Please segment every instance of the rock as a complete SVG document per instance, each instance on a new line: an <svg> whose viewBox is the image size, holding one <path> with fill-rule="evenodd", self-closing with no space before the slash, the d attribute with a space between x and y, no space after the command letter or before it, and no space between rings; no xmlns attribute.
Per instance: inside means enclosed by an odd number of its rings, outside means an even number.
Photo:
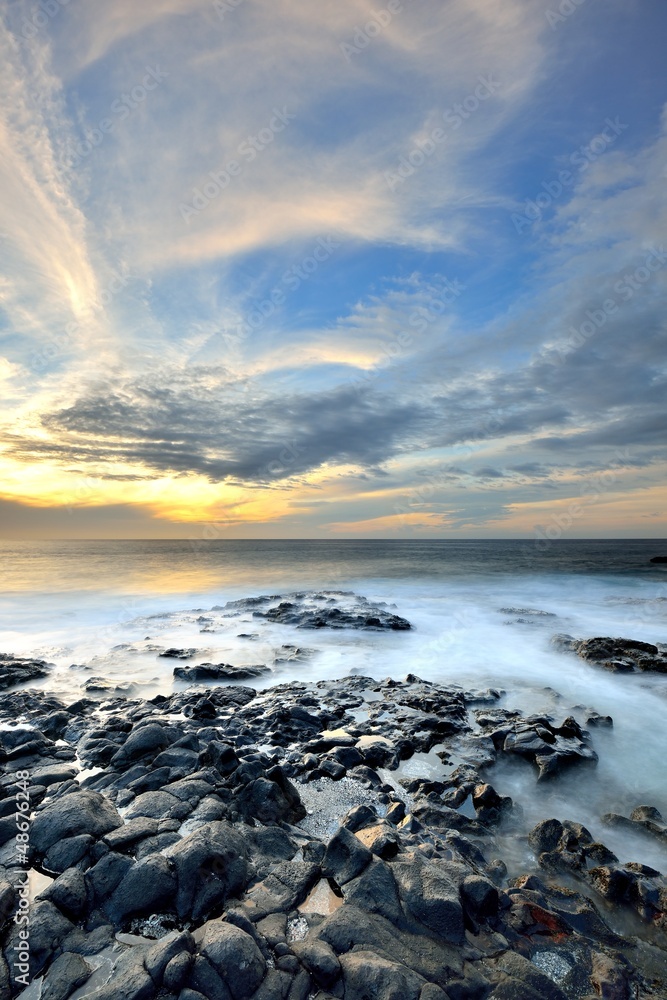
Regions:
<svg viewBox="0 0 667 1000"><path fill-rule="evenodd" d="M316 985L326 989L332 987L340 976L341 972L341 964L332 948L323 941L308 939L302 942L295 942L292 946L292 950L311 975Z"/></svg>
<svg viewBox="0 0 667 1000"><path fill-rule="evenodd" d="M510 732L504 737L503 750L531 761L539 768L538 781L552 778L566 767L579 763L596 764L599 757L590 746L589 736L578 725L574 719L568 717L559 729L552 727L548 719L537 717L532 717L522 722L514 724Z"/></svg>
<svg viewBox="0 0 667 1000"><path fill-rule="evenodd" d="M590 980L595 990L595 994L607 1000L626 1000L630 996L630 992L627 971L621 963L613 961L608 955L593 950L592 957L592 968Z"/></svg>
<svg viewBox="0 0 667 1000"><path fill-rule="evenodd" d="M651 806L639 806L632 811L630 819L620 815L612 813L603 815L602 819L608 826L620 827L630 831L654 837L663 842L667 841L667 824L665 824L659 811Z"/></svg>
<svg viewBox="0 0 667 1000"><path fill-rule="evenodd" d="M230 896L238 895L245 886L248 875L248 864L246 858L246 844L241 834L226 822L212 822L196 831L169 848L166 855L175 870L178 888L174 902L176 912L180 918L190 917L197 920L207 916L212 909L222 906Z"/></svg>
<svg viewBox="0 0 667 1000"><path fill-rule="evenodd" d="M265 777L259 777L242 788L236 800L236 806L242 816L249 821L256 819L265 824L283 822L291 824L297 823L306 816L306 810L302 803L297 788L289 781L280 765L267 770Z"/></svg>
<svg viewBox="0 0 667 1000"><path fill-rule="evenodd" d="M224 997L226 988L234 1000L247 1000L260 985L266 971L266 962L253 938L239 928L220 920L211 920L202 927L200 956L196 961L192 977L192 985L209 997Z"/></svg>
<svg viewBox="0 0 667 1000"><path fill-rule="evenodd" d="M403 965L380 956L371 951L360 951L341 956L340 962L342 969L345 1000L419 1000L422 988L426 985L426 981L416 973Z"/></svg>
<svg viewBox="0 0 667 1000"><path fill-rule="evenodd" d="M476 812L477 820L487 826L497 825L505 817L511 813L513 804L510 796L500 796L490 784L486 783L475 786L472 793L472 802Z"/></svg>
<svg viewBox="0 0 667 1000"><path fill-rule="evenodd" d="M581 640L577 640L570 636L557 636L552 640L559 648L573 651L582 658L614 672L649 671L667 673L667 656L660 652L656 645L637 640L621 638L598 637Z"/></svg>
<svg viewBox="0 0 667 1000"><path fill-rule="evenodd" d="M372 852L354 835L345 827L341 827L337 833L328 843L322 863L322 871L325 876L333 878L339 886L343 886L359 875L370 863L373 857Z"/></svg>
<svg viewBox="0 0 667 1000"><path fill-rule="evenodd" d="M87 895L86 882L83 874L79 868L70 868L65 871L46 888L40 895L40 899L46 899L55 904L62 913L74 922L84 915L87 903Z"/></svg>
<svg viewBox="0 0 667 1000"><path fill-rule="evenodd" d="M499 997L515 1000L530 1000L534 997L540 1000L568 1000L564 993L560 990L552 980L538 970L535 965L518 954L508 951L497 960L497 968L511 979L506 981L504 990L496 988L492 994L494 1000ZM516 992L515 983L520 984L522 992Z"/></svg>
<svg viewBox="0 0 667 1000"><path fill-rule="evenodd" d="M49 900L36 900L32 905L30 917L30 973L31 979L37 976L55 957L63 941L74 929L73 925ZM5 958L10 970L10 980L16 985L16 976L20 974L14 965L14 955L20 940L19 936L22 926L14 924L8 936L4 949Z"/></svg>
<svg viewBox="0 0 667 1000"><path fill-rule="evenodd" d="M168 648L159 654L160 657L167 658L188 659L198 654L198 650L194 648L178 649L180 648Z"/></svg>
<svg viewBox="0 0 667 1000"><path fill-rule="evenodd" d="M650 558L650 563L655 564L662 564L667 563L667 556L658 556Z"/></svg>
<svg viewBox="0 0 667 1000"><path fill-rule="evenodd" d="M476 921L482 921L496 915L499 907L499 893L493 882L483 876L477 875L469 875L464 880L461 887L461 897L467 913Z"/></svg>
<svg viewBox="0 0 667 1000"><path fill-rule="evenodd" d="M141 816L131 820L122 826L115 829L104 835L104 842L114 851L130 848L138 841L158 833L159 819Z"/></svg>
<svg viewBox="0 0 667 1000"><path fill-rule="evenodd" d="M25 684L31 681L48 675L50 665L42 660L38 660L16 657L11 654L0 653L0 690L4 690L20 684Z"/></svg>
<svg viewBox="0 0 667 1000"><path fill-rule="evenodd" d="M458 874L453 867L444 862L424 862L415 853L413 861L400 861L393 864L392 869L398 884L400 898L403 904L417 920L444 941L460 944L464 937L464 927L463 912L459 895Z"/></svg>
<svg viewBox="0 0 667 1000"><path fill-rule="evenodd" d="M152 759L162 750L169 746L172 741L170 734L167 728L155 723L150 723L143 726L136 725L121 748L111 759L111 764L116 767L123 766L144 758Z"/></svg>
<svg viewBox="0 0 667 1000"><path fill-rule="evenodd" d="M82 861L88 854L95 842L93 836L85 834L77 836L66 838L50 847L44 857L44 868L52 872L61 873Z"/></svg>
<svg viewBox="0 0 667 1000"><path fill-rule="evenodd" d="M210 740L200 754L200 763L204 765L210 765L214 767L222 777L226 777L234 771L239 764L239 759L233 747L229 744L216 740Z"/></svg>
<svg viewBox="0 0 667 1000"><path fill-rule="evenodd" d="M193 682L212 680L225 680L230 681L251 679L271 673L271 669L265 665L249 665L235 666L228 664L201 663L193 666L185 667L174 667L173 676L178 679Z"/></svg>
<svg viewBox="0 0 667 1000"><path fill-rule="evenodd" d="M120 926L130 917L172 910L177 886L176 876L167 858L155 853L131 865L104 904L104 909L114 925Z"/></svg>
<svg viewBox="0 0 667 1000"><path fill-rule="evenodd" d="M31 844L38 854L43 855L55 845L69 837L84 835L99 837L121 826L123 822L116 809L110 801L97 792L85 790L68 794L49 803L47 807L37 812L32 824L31 833Z"/></svg>
<svg viewBox="0 0 667 1000"><path fill-rule="evenodd" d="M248 893L248 898L255 907L255 912L265 915L277 912L289 912L301 904L320 877L320 869L318 865L297 861L283 861L273 868L270 874Z"/></svg>
<svg viewBox="0 0 667 1000"><path fill-rule="evenodd" d="M129 820L137 818L149 818L158 819L170 816L183 819L189 814L190 808L164 789L160 791L147 791L137 796L126 811L126 815Z"/></svg>
<svg viewBox="0 0 667 1000"><path fill-rule="evenodd" d="M349 606L345 608L335 606L335 600L351 596L342 593L328 592L324 594L289 594L289 600L283 600L276 605L259 610L261 604L268 605L277 598L260 598L253 612L254 617L264 618L269 621L285 624L307 629L330 628L334 629L349 628L368 630L409 630L412 626L407 620L373 605L364 598L354 596L353 602L345 601Z"/></svg>
<svg viewBox="0 0 667 1000"><path fill-rule="evenodd" d="M65 1000L80 986L87 981L92 972L92 968L80 955L66 951L52 963L44 978L41 994L41 1000Z"/></svg>
<svg viewBox="0 0 667 1000"><path fill-rule="evenodd" d="M399 837L395 829L388 823L382 822L358 831L356 835L357 839L374 854L378 857L385 859L390 859L398 853L400 845Z"/></svg>

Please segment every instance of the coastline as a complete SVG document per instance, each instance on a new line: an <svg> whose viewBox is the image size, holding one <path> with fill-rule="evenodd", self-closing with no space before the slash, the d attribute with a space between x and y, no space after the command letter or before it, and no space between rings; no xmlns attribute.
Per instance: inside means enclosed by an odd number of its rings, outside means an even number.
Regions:
<svg viewBox="0 0 667 1000"><path fill-rule="evenodd" d="M502 759L532 770L536 787L597 766L590 732L613 727L613 720L588 709L582 718L526 715L499 706L499 690L473 691L408 676L402 681L354 675L337 681L290 682L259 691L242 684L194 687L148 700L86 697L68 706L42 691L5 691L0 710L3 759L0 873L5 962L0 964L2 995L19 996L25 984L9 961L20 942L15 888L28 870L43 882L30 914L30 978L43 976L42 997L79 1000L93 991L98 1000L124 997L184 1000L362 997L449 1000L665 996L667 882L636 857L620 858L569 816L549 817L527 830L521 805L493 788L494 768ZM6 865L16 828L15 809L18 775L26 775L31 813L24 865ZM662 843L667 834L650 802L629 816L609 815L609 831L625 827ZM633 650L565 647L562 656L579 655L584 670L610 669Z"/></svg>

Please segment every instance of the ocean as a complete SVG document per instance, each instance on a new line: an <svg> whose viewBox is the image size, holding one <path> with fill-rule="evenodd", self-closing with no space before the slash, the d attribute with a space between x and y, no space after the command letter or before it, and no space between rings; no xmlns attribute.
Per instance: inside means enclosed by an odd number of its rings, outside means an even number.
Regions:
<svg viewBox="0 0 667 1000"><path fill-rule="evenodd" d="M667 542L659 540L540 540L523 541L245 540L0 542L0 651L42 658L55 665L47 678L32 684L71 702L81 697L90 678L101 678L129 697L152 697L184 685L171 676L175 661L157 655L168 647L197 649L189 663L267 664L273 673L250 683L256 688L291 680L313 681L358 673L378 679L416 674L424 679L479 690L492 687L503 692L499 705L548 714L559 722L572 713L583 723L592 710L614 717L614 729L593 731L592 739L600 758L597 769L573 770L546 786L537 786L530 764L497 765L489 778L501 793L510 794L524 806L527 824L549 815L580 821L625 858L629 839L600 823L605 812L625 813L641 803L658 807L667 818L667 726L667 675L614 675L551 646L555 632L582 637L611 635L667 643L667 566L649 563L652 556L667 554ZM264 594L281 595L312 590L354 592L410 620L412 631L303 630L253 617L249 610L233 618L218 612L228 601ZM638 843L633 859L667 869L667 852L657 843ZM285 646L300 647L304 654L294 656Z"/></svg>

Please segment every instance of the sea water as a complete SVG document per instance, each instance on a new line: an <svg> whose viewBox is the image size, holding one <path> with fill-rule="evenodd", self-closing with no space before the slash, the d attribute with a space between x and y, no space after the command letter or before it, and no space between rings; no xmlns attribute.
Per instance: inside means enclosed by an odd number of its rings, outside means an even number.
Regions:
<svg viewBox="0 0 667 1000"><path fill-rule="evenodd" d="M493 688L504 692L498 705L551 715L557 724L571 713L584 723L592 711L613 717L613 729L591 731L600 760L596 769L575 769L545 786L537 786L531 765L500 763L487 776L502 793L511 794L524 808L529 823L549 815L583 822L624 860L641 860L667 871L667 851L651 839L635 839L601 824L604 812L625 813L641 803L657 806L667 818L667 675L613 674L553 647L550 640L558 632L578 637L615 636L667 643L667 567L650 563L651 556L667 553L667 544L655 540L461 541L306 540L182 541L0 542L0 652L43 658L53 665L48 677L30 684L71 702L81 697L90 678L101 678L127 697L151 697L186 687L172 676L176 661L158 655L169 647L197 649L188 663L267 664L272 673L245 683L257 688L296 679L311 681L360 674L379 679L413 673L425 679L475 689ZM226 602L263 594L282 595L313 590L357 593L412 622L412 631L304 630L254 617L250 609L231 616L224 609Z"/></svg>

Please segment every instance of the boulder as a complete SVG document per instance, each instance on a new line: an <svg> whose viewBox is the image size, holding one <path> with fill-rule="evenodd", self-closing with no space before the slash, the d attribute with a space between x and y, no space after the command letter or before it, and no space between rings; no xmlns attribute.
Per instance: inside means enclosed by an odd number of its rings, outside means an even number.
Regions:
<svg viewBox="0 0 667 1000"><path fill-rule="evenodd" d="M228 993L235 1000L248 1000L261 984L267 968L265 959L253 938L238 927L221 920L210 920L201 930L199 957L195 963L191 984L208 997L224 997Z"/></svg>
<svg viewBox="0 0 667 1000"><path fill-rule="evenodd" d="M69 837L87 835L97 838L121 826L123 821L113 804L98 792L82 790L64 796L48 803L47 807L37 812L32 824L31 833L31 844L38 854L43 855L55 845Z"/></svg>
<svg viewBox="0 0 667 1000"><path fill-rule="evenodd" d="M246 857L246 843L242 835L227 822L211 822L167 849L166 855L176 874L177 890L173 903L179 917L199 920L207 915L213 908L222 906L230 896L238 895L243 889L249 876L248 863Z"/></svg>

